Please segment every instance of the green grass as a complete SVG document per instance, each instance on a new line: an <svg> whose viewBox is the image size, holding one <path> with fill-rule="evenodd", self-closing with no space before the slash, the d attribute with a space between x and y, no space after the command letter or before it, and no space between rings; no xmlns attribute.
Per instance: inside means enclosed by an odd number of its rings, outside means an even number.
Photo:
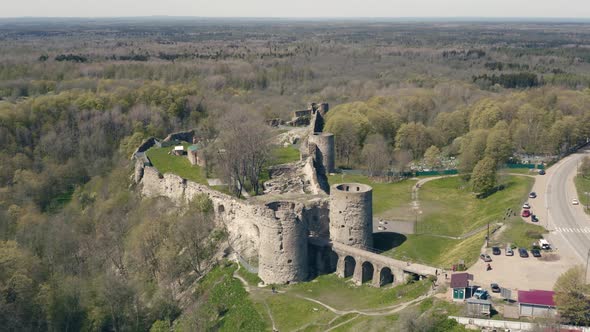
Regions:
<svg viewBox="0 0 590 332"><path fill-rule="evenodd" d="M291 145L286 147L276 147L272 152L270 164L275 165L289 163L299 161L300 157L299 150L295 146Z"/></svg>
<svg viewBox="0 0 590 332"><path fill-rule="evenodd" d="M585 178L582 176L578 175L574 178L574 182L576 187L578 198L580 202L580 204L582 204L586 207L590 205L590 196L589 196L584 193L589 192L590 194L590 179ZM584 209L586 213L590 213L589 209L586 208Z"/></svg>
<svg viewBox="0 0 590 332"><path fill-rule="evenodd" d="M356 286L351 283L349 279L340 278L333 274L321 276L309 282L288 286L288 292L302 296L312 298L323 302L335 308L342 310L380 308L404 302L417 297L425 293L430 286L429 281L425 280L411 284L402 284L394 287L384 288L375 288L368 285Z"/></svg>
<svg viewBox="0 0 590 332"><path fill-rule="evenodd" d="M301 328L307 325L310 329L323 330L328 326L329 321L336 317L336 315L321 305L302 299L285 294L274 294L267 292L264 300L265 300L272 314L275 324L279 331L293 331Z"/></svg>
<svg viewBox="0 0 590 332"><path fill-rule="evenodd" d="M161 174L170 173L175 174L188 180L207 185L206 177L202 168L196 165L191 165L187 157L185 156L180 156L170 155L169 153L173 148L171 145L170 147L154 148L149 149L146 153L153 165ZM186 143L181 144L186 147L190 145Z"/></svg>
<svg viewBox="0 0 590 332"><path fill-rule="evenodd" d="M420 233L436 234L454 236L459 236L487 224L502 221L507 208L511 208L517 211L519 206L526 197L533 183L533 179L528 177L514 176L505 176L503 183L506 188L483 199L477 199L471 192L468 185L459 177L452 177L435 180L424 184L420 190L420 204L423 214L419 221L418 229Z"/></svg>
<svg viewBox="0 0 590 332"><path fill-rule="evenodd" d="M258 276L257 274L251 273L248 271L242 266L241 266L237 273L238 273L238 275L245 279L249 285L253 286L257 286L262 281Z"/></svg>
<svg viewBox="0 0 590 332"><path fill-rule="evenodd" d="M411 220L416 218L410 208L412 188L417 181L415 180L405 180L400 182L390 183L383 183L373 182L369 177L362 175L338 174L329 176L328 180L331 185L338 183L353 182L366 184L372 186L373 190L373 212L375 217L387 218Z"/></svg>
<svg viewBox="0 0 590 332"><path fill-rule="evenodd" d="M222 264L211 271L200 281L195 292L199 298L203 301L195 312L186 313L178 320L176 331L191 331L195 327L190 325L192 315L198 316L200 321L207 325L206 330L227 331L264 331L268 329L268 324L264 316L254 304L243 287L242 283L231 276L237 267L235 264Z"/></svg>
<svg viewBox="0 0 590 332"><path fill-rule="evenodd" d="M478 258L485 236L485 230L471 237L462 240L458 240L421 234L413 235L407 235L407 240L398 247L384 253L383 254L394 258L432 265L445 268L450 268L453 264L457 264L462 259L466 265L473 264Z"/></svg>
<svg viewBox="0 0 590 332"><path fill-rule="evenodd" d="M497 245L501 245L503 246L509 243L514 247L518 247L531 248L533 242L541 238L546 231L543 227L526 223L518 217L513 217L507 228L499 237Z"/></svg>

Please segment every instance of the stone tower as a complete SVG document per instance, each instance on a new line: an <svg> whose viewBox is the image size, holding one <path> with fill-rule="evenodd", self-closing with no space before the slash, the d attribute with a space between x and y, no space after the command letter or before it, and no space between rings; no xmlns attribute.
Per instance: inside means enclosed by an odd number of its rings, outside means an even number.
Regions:
<svg viewBox="0 0 590 332"><path fill-rule="evenodd" d="M315 144L320 155L320 158L326 174L334 172L335 166L335 146L334 135L331 133L315 132L309 135L308 141L308 145Z"/></svg>
<svg viewBox="0 0 590 332"><path fill-rule="evenodd" d="M300 203L285 201L278 201L265 204L272 211L273 218L262 218L260 222L259 272L259 277L267 284L284 284L292 282L305 281L308 277L309 272L308 251L308 244L307 240L308 234L306 223L301 218L304 206Z"/></svg>
<svg viewBox="0 0 590 332"><path fill-rule="evenodd" d="M359 248L373 247L373 241L372 187L364 184L354 183L334 184L330 191L330 240Z"/></svg>

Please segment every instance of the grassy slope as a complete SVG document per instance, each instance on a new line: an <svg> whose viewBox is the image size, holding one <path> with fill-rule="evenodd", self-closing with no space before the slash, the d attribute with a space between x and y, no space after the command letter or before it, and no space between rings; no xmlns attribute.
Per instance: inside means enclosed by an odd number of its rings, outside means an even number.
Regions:
<svg viewBox="0 0 590 332"><path fill-rule="evenodd" d="M509 242L514 247L523 247L531 249L532 243L542 237L542 234L546 233L546 231L543 227L526 223L519 217L515 217L511 219L509 226L500 236L497 242L492 243L495 245L499 245L503 247Z"/></svg>
<svg viewBox="0 0 590 332"><path fill-rule="evenodd" d="M376 217L403 219L412 220L414 216L410 209L411 195L411 191L416 182L415 180L406 180L401 182L391 183L376 183L371 181L367 176L360 175L339 174L327 177L331 186L336 183L351 182L355 182L367 184L373 187L373 212Z"/></svg>
<svg viewBox="0 0 590 332"><path fill-rule="evenodd" d="M419 233L439 234L453 236L459 236L484 225L488 222L502 221L507 208L510 207L517 211L520 204L530 190L533 182L533 178L514 176L507 176L503 180L507 188L484 199L476 199L462 183L460 177L453 177L436 180L426 183L420 191L420 202L424 213L419 223L418 228ZM446 238L423 234L408 235L407 240L398 247L384 254L401 259L406 259L447 268L463 259L467 265L474 263L477 259L486 234L485 230L469 238L460 240ZM526 226L516 228L508 233L520 243L530 229Z"/></svg>
<svg viewBox="0 0 590 332"><path fill-rule="evenodd" d="M585 195L585 192L590 192L590 179L587 179L581 176L577 176L574 178L574 182L576 187L578 198L580 202L581 205L582 203L585 207L586 206L590 205L589 202L590 196ZM586 213L590 213L589 209L585 209Z"/></svg>
<svg viewBox="0 0 590 332"><path fill-rule="evenodd" d="M275 148L272 152L270 164L275 165L294 162L299 160L300 156L299 150L293 145L285 147L279 147Z"/></svg>
<svg viewBox="0 0 590 332"><path fill-rule="evenodd" d="M181 177L198 183L207 184L207 181L203 170L197 165L192 166L186 156L177 156L168 154L174 147L166 147L164 148L152 148L147 151L147 155L152 163L158 170L161 174L168 173L176 174ZM189 144L187 143L182 143L186 148Z"/></svg>
<svg viewBox="0 0 590 332"><path fill-rule="evenodd" d="M514 176L507 176L503 184L507 187L503 190L495 193L484 199L476 199L467 186L459 177L445 178L429 182L422 186L420 193L420 199L423 215L418 226L419 232L454 236L458 236L482 226L489 222L502 221L507 208L511 208L516 211L532 186L533 179L528 177Z"/></svg>

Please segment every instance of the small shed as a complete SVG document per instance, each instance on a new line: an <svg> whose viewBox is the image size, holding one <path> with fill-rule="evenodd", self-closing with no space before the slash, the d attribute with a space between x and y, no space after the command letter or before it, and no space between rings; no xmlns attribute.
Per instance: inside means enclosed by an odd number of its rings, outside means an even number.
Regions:
<svg viewBox="0 0 590 332"><path fill-rule="evenodd" d="M522 317L545 317L554 316L556 313L556 308L554 300L554 291L536 290L524 291L518 290L519 314Z"/></svg>
<svg viewBox="0 0 590 332"><path fill-rule="evenodd" d="M184 146L180 145L178 145L174 147L173 152L174 155L180 156L185 154Z"/></svg>
<svg viewBox="0 0 590 332"><path fill-rule="evenodd" d="M199 144L193 144L188 147L188 158L191 164L193 165L197 165L203 167L204 167L206 163L204 155L202 146Z"/></svg>
<svg viewBox="0 0 590 332"><path fill-rule="evenodd" d="M471 298L466 300L467 306L467 312L470 317L489 317L491 313L492 306L492 302L488 299L484 300L480 299Z"/></svg>
<svg viewBox="0 0 590 332"><path fill-rule="evenodd" d="M466 273L456 273L451 275L451 283L450 287L452 288L453 296L453 301L462 301L471 296L471 288L468 281L473 280L473 275Z"/></svg>

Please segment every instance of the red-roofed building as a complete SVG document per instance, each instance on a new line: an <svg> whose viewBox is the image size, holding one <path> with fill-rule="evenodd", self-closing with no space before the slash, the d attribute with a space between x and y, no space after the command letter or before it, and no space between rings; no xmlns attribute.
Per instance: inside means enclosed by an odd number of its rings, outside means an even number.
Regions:
<svg viewBox="0 0 590 332"><path fill-rule="evenodd" d="M462 301L471 296L471 289L469 283L470 280L473 280L473 275L466 273L456 273L451 275L451 285L450 285L453 290L453 301Z"/></svg>
<svg viewBox="0 0 590 332"><path fill-rule="evenodd" d="M519 312L520 316L531 317L543 317L554 316L556 313L556 309L554 299L554 292L552 291L537 290L523 291L519 290L518 292Z"/></svg>

